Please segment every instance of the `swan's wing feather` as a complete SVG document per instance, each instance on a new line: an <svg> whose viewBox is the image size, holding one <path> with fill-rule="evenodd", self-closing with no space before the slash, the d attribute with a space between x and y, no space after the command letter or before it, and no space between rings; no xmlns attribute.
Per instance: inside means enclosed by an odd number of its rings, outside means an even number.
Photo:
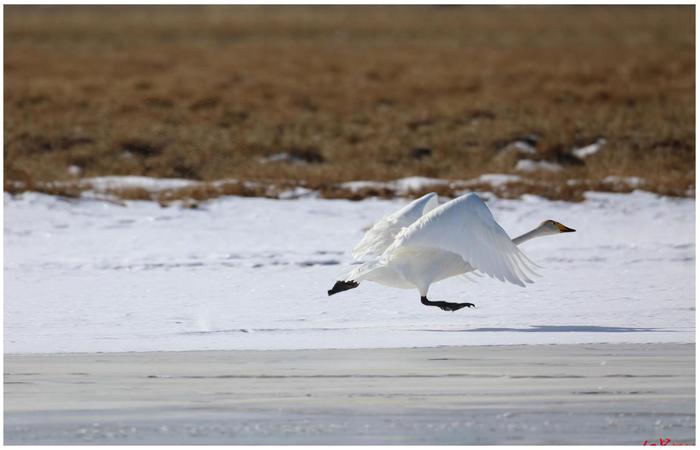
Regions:
<svg viewBox="0 0 700 450"><path fill-rule="evenodd" d="M494 278L522 286L527 282L532 282L527 274L534 272L532 263L512 241L508 235L496 221L487 206L477 195L472 193L462 196L440 206L422 217L400 233L391 247L387 249L385 256L388 257L399 248L417 247L421 248L436 248L456 253L474 268Z"/></svg>
<svg viewBox="0 0 700 450"><path fill-rule="evenodd" d="M438 206L438 196L434 193L429 193L417 199L393 213L385 217L372 226L365 234L361 241L355 247L352 254L355 259L360 259L367 256L379 256L390 246L399 232L404 228L409 226L422 216Z"/></svg>
<svg viewBox="0 0 700 450"><path fill-rule="evenodd" d="M466 281L470 282L474 282L474 283L478 281L479 280L472 278L472 276L477 274L474 272L470 273L466 273L459 275L459 277Z"/></svg>

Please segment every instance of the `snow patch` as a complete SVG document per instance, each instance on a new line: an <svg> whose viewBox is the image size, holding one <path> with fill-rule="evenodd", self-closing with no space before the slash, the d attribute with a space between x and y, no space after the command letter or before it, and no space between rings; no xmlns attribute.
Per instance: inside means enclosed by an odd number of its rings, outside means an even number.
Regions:
<svg viewBox="0 0 700 450"><path fill-rule="evenodd" d="M215 199L198 209L162 208L155 202L126 201L124 206L88 200L70 200L34 193L5 196L5 352L43 352L398 347L453 345L619 342L695 342L695 200L665 197L636 190L632 194L587 193L585 202L550 201L530 195L516 201L491 197L488 205L498 222L512 237L524 233L545 219L556 220L579 231L536 239L521 246L524 252L541 267L538 280L524 289L484 277L468 284L455 277L431 286L434 298L472 300L479 308L451 314L420 305L417 292L385 287L368 282L329 300L325 292L352 263L351 249L361 239L363 226L403 207L409 199L350 201L313 198L283 201L260 198L226 197Z"/></svg>
<svg viewBox="0 0 700 450"><path fill-rule="evenodd" d="M82 169L80 166L76 165L70 165L67 170L69 174L75 177L76 177L82 174Z"/></svg>
<svg viewBox="0 0 700 450"><path fill-rule="evenodd" d="M89 186L94 190L102 192L113 189L138 188L144 189L150 192L158 192L171 189L177 189L191 186L199 184L199 182L190 180L182 179L155 178L139 176L105 176L101 177L87 178L80 182Z"/></svg>
<svg viewBox="0 0 700 450"><path fill-rule="evenodd" d="M357 181L354 181L342 183L341 182L340 187L347 189L353 192L365 189L379 189L387 187L390 184L386 182L370 181L366 181L361 180Z"/></svg>
<svg viewBox="0 0 700 450"><path fill-rule="evenodd" d="M305 165L308 163L301 158L297 158L286 152L280 152L264 157L258 159L259 162L263 164L281 162L288 162L300 165Z"/></svg>
<svg viewBox="0 0 700 450"><path fill-rule="evenodd" d="M448 181L443 179L431 178L415 176L416 177L409 177L393 181L392 184L398 192L403 192L418 191L431 186L440 185L445 185L449 183Z"/></svg>
<svg viewBox="0 0 700 450"><path fill-rule="evenodd" d="M455 187L461 187L468 188L472 186L487 184L493 187L498 187L506 185L510 183L523 181L521 177L517 175L505 174L484 174L476 178L467 180L451 180L423 177L410 177L387 182L369 181L356 181L341 183L340 187L356 192L362 189L387 189L395 191L398 195L404 195L438 186L449 185Z"/></svg>
<svg viewBox="0 0 700 450"><path fill-rule="evenodd" d="M525 141L517 140L512 145L522 154L528 154L533 155L537 153L537 151L535 147L531 144Z"/></svg>
<svg viewBox="0 0 700 450"><path fill-rule="evenodd" d="M645 184L645 180L639 177L628 177L612 176L608 176L601 180L605 183L614 184L619 184L626 185L632 188L640 188Z"/></svg>
<svg viewBox="0 0 700 450"><path fill-rule="evenodd" d="M579 148L573 150L572 153L579 158L583 159L596 153L601 149L606 142L605 138L599 138L595 143Z"/></svg>
<svg viewBox="0 0 700 450"><path fill-rule="evenodd" d="M281 152L269 155L258 159L258 162L262 164L285 162L286 163L290 163L298 165L317 164L325 161L325 159L321 153L313 149L298 149L287 152Z"/></svg>
<svg viewBox="0 0 700 450"><path fill-rule="evenodd" d="M438 185L445 185L450 183L449 181L442 179L422 177L409 177L386 182L374 181L353 181L340 184L340 187L356 192L363 189L387 189L392 190L401 195Z"/></svg>
<svg viewBox="0 0 700 450"><path fill-rule="evenodd" d="M523 159L518 161L515 167L515 170L525 172L535 172L540 171L557 172L563 169L559 164L546 161L536 161L527 159Z"/></svg>
<svg viewBox="0 0 700 450"><path fill-rule="evenodd" d="M285 200L301 198L308 197L317 197L318 193L307 188L301 187L296 187L282 192L278 195L279 199Z"/></svg>
<svg viewBox="0 0 700 450"><path fill-rule="evenodd" d="M485 174L472 181L475 181L481 183L489 184L494 187L503 186L509 183L518 182L522 181L521 177L517 175L503 174Z"/></svg>

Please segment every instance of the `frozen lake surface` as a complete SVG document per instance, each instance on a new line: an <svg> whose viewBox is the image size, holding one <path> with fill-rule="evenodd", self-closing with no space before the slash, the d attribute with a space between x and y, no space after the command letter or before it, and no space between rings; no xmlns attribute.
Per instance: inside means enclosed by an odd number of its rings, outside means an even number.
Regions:
<svg viewBox="0 0 700 450"><path fill-rule="evenodd" d="M126 207L99 200L69 200L29 193L13 198L5 194L5 352L96 352L174 350L417 347L445 345L472 345L618 342L694 342L695 201L638 192L630 194L590 193L584 203L553 202L532 196L519 200L489 199L488 204L498 221L513 238L549 218L579 230L575 233L539 238L522 245L524 252L540 266L541 278L525 289L485 277L472 284L457 277L431 286L431 299L474 302L477 307L452 313L421 305L417 291L397 290L370 283L328 298L325 292L352 261L350 251L368 225L405 204L407 200L369 200L358 202L309 198L286 200L228 197L202 204L199 209L160 206L149 202L129 202Z"/></svg>
<svg viewBox="0 0 700 450"><path fill-rule="evenodd" d="M6 444L62 445L73 444L170 444L249 444L347 444L463 445L476 444L641 445L644 440L691 444L695 442L695 346L691 344L580 344L570 345L474 346L431 348L262 351L147 352L9 355L5 356L4 437Z"/></svg>

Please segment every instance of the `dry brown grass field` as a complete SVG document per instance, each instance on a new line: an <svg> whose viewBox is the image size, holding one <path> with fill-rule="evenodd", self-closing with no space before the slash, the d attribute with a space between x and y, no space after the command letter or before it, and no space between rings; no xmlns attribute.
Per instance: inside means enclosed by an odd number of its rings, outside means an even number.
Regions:
<svg viewBox="0 0 700 450"><path fill-rule="evenodd" d="M365 189L353 193L337 185L350 180L391 180L414 175L464 181L486 173L519 174L523 180L498 189L498 195L513 196L528 192L553 198L580 200L585 189L630 191L629 184L606 181L609 176L643 178L643 189L669 195L694 196L695 164L695 36L694 7L432 7L428 6L388 7L39 7L5 6L4 191L19 192L29 189L64 195L78 195L83 188L78 179L104 175L137 175L185 178L202 181L235 180L218 187L211 184L157 194L133 188L114 193L124 198L201 199L226 194L275 196L283 189L299 185L318 190L326 197L392 196L389 189ZM515 167L523 158L559 164L561 171L521 172ZM605 139L602 150L585 158L575 157L572 150ZM527 155L513 142L528 141L532 148ZM454 193L450 185L440 187L445 196Z"/></svg>

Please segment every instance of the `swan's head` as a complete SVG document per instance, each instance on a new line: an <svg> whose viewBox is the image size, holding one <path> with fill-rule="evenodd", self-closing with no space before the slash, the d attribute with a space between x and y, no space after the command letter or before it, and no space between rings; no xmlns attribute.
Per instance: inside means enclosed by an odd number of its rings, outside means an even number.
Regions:
<svg viewBox="0 0 700 450"><path fill-rule="evenodd" d="M546 220L541 223L539 227L540 233L545 234L555 234L569 232L575 232L576 230L568 227L556 221L552 220Z"/></svg>

